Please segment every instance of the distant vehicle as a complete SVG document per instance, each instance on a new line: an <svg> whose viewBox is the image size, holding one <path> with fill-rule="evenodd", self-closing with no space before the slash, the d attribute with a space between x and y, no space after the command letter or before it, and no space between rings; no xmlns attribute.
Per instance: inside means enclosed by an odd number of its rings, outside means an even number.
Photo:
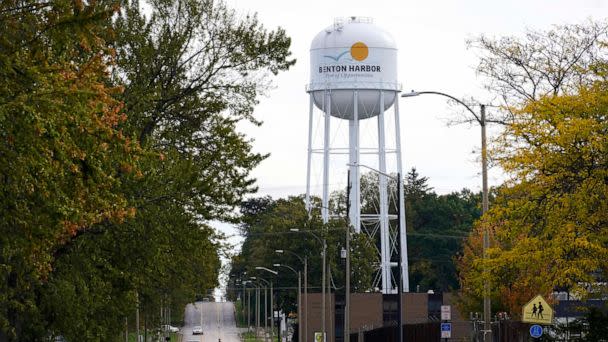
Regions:
<svg viewBox="0 0 608 342"><path fill-rule="evenodd" d="M209 302L210 301L209 298L205 297L206 298L203 298L204 303L205 302Z"/></svg>
<svg viewBox="0 0 608 342"><path fill-rule="evenodd" d="M198 335L203 334L203 330L201 326L194 326L192 330L192 332L194 335Z"/></svg>
<svg viewBox="0 0 608 342"><path fill-rule="evenodd" d="M179 328L169 325L162 325L161 328L163 331L174 332L179 332Z"/></svg>

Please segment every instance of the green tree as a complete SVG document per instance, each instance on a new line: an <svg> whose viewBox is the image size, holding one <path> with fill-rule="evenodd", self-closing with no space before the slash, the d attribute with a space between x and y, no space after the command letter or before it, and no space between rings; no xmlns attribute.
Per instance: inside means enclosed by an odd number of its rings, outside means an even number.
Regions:
<svg viewBox="0 0 608 342"><path fill-rule="evenodd" d="M140 144L144 154L140 157L141 173L122 178L121 187L117 188L137 210L136 216L119 225L97 226L92 229L93 233L73 241L74 248L66 249L59 263L72 274L58 274L48 285L52 306L48 312L65 312L58 299L85 297L78 303L69 302L70 306L85 308L85 303L95 301L97 291L104 293L116 288L113 283L124 284L118 296L126 299L118 304L113 300L97 301L96 310L81 318L82 324L74 326L60 316L51 322L53 330L68 336L115 336L126 316L133 314L137 295L143 320L150 326L158 325L159 306L171 305L181 316L184 304L217 285L220 266L221 238L204 223L213 219L234 219L233 210L245 194L256 190L248 173L265 157L251 152L251 142L235 128L241 119L258 123L251 115L261 89L268 84L270 75L289 68L289 40L282 30L268 32L254 17L242 19L220 1L150 1L150 15L142 15L137 2L126 3L113 23L117 64L113 73L114 81L126 85L121 97L130 116L122 125L123 131ZM64 286L75 282L70 278L99 279L98 286ZM94 320L101 312L111 312L106 320ZM88 249L75 248L86 242Z"/></svg>
<svg viewBox="0 0 608 342"><path fill-rule="evenodd" d="M61 334L73 340L112 340L119 332L126 317L132 315L138 297L143 319L150 327L158 323L159 305L171 305L177 313L197 294L217 285L221 237L205 223L212 219L235 219L232 210L245 194L256 190L249 173L265 156L251 152L251 141L235 129L238 121L247 120L260 124L251 114L258 97L269 83L270 76L294 64L289 58L289 40L281 29L269 32L253 17L242 18L219 1L151 1L147 18L139 12L139 2L123 2L120 10L114 2L27 2L7 1L0 4L0 15L7 28L0 33L0 72L5 80L0 87L0 135L7 142L0 147L2 180L2 212L0 314L0 340L38 340Z"/></svg>
<svg viewBox="0 0 608 342"><path fill-rule="evenodd" d="M114 98L121 89L109 85L108 69L112 63L112 51L101 37L105 32L105 24L115 9L111 2L88 3L57 0L52 2L20 1L3 1L0 5L0 22L4 23L0 36L0 135L3 142L0 146L1 221L0 255L0 340L34 340L45 333L37 292L53 271L54 253L74 236L82 233L85 227L102 222L119 222L132 214L125 197L112 189L120 184L120 176L134 171L137 148L121 131L119 126L127 118L121 110L122 104Z"/></svg>
<svg viewBox="0 0 608 342"><path fill-rule="evenodd" d="M340 250L344 247L346 223L345 219L335 219L323 225L320 218L319 199L312 199L316 206L311 216L305 208L303 196L273 200L267 197L246 200L241 207L242 217L241 232L245 238L239 255L233 258L230 274L231 284L238 278L243 278L243 272L247 272L245 279L256 274L255 266L263 266L271 268L274 263L284 263L296 269L304 270L299 259L288 253L281 255L274 253L278 249L285 249L308 259L308 283L310 292L321 292L320 286L322 278L322 259L320 242L305 231L311 231L321 239L325 238L327 242L327 262L331 269L332 291L343 291L345 281L342 261L340 257ZM371 288L373 266L369 261L375 252L364 234L353 235L351 246L352 291L362 292ZM296 293L292 291L283 291L278 301L286 311L296 312ZM275 283L293 287L297 287L297 279L291 271L279 268L280 273L275 278ZM290 232L291 228L298 228L301 232ZM264 272L258 276L266 277L271 275ZM229 294L234 298L236 292Z"/></svg>

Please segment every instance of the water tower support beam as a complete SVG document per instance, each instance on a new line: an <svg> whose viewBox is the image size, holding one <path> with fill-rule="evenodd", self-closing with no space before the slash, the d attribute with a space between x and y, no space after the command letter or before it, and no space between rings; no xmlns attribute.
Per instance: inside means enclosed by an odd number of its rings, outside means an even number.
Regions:
<svg viewBox="0 0 608 342"><path fill-rule="evenodd" d="M360 157L360 140L358 106L358 90L353 90L353 120L349 120L349 146L352 146L349 150L349 166L351 178L351 186L349 200L350 204L350 208L349 216L350 222L356 233L360 233L361 226L360 223L360 169L358 165Z"/></svg>
<svg viewBox="0 0 608 342"><path fill-rule="evenodd" d="M378 122L378 155L379 169L380 173L378 174L379 180L379 217L381 244L381 260L382 282L382 293L387 294L392 292L391 259L391 249L388 219L387 181L386 172L386 160L384 108L384 91L380 90L380 94Z"/></svg>
<svg viewBox="0 0 608 342"><path fill-rule="evenodd" d="M399 218L400 242L401 264L401 272L403 288L403 292L409 292L409 280L407 244L405 212L404 205L405 201L403 180L399 184L398 192L401 199L399 202L399 209L401 214ZM403 172L401 148L400 124L399 107L399 102L397 99L394 104L396 135L396 154L398 173L402 178L404 174Z"/></svg>
<svg viewBox="0 0 608 342"><path fill-rule="evenodd" d="M307 169L306 192L305 205L309 215L310 215L311 211L310 195L311 175L312 150L312 140L313 120L313 116L314 102L313 93L312 90L309 94L309 123L308 140L307 163Z"/></svg>
<svg viewBox="0 0 608 342"><path fill-rule="evenodd" d="M324 150L323 173L323 183L322 206L321 210L323 223L327 223L329 220L329 172L330 164L329 166L330 156L330 129L331 107L331 90L329 91L325 90L323 99L324 125Z"/></svg>

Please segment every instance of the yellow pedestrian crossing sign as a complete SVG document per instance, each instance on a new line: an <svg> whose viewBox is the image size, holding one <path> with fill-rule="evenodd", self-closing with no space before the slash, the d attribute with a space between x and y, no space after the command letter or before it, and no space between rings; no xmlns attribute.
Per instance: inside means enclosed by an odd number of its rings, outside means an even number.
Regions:
<svg viewBox="0 0 608 342"><path fill-rule="evenodd" d="M523 307L522 317L522 321L529 323L548 324L552 324L554 311L541 295L537 295Z"/></svg>

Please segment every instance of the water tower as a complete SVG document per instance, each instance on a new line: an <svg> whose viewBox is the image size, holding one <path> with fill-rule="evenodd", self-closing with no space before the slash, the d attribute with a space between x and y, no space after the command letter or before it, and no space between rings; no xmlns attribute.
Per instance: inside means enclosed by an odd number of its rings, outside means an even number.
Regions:
<svg viewBox="0 0 608 342"><path fill-rule="evenodd" d="M404 206L401 200L401 218L389 213L389 202L389 193L398 193L403 199L403 185L396 191L388 191L389 179L385 174L403 174L402 169L398 99L400 88L397 78L397 48L392 36L372 22L371 18L351 17L345 20L339 20L316 35L311 45L310 55L311 61L310 82L306 89L310 96L306 200L309 210L311 206L311 171L315 170L312 160L314 155L322 157L321 208L323 221L327 222L332 215L329 207L331 182L338 181L330 178L330 171L340 165L349 169L351 187L349 199L350 205L349 218L355 232L368 234L377 244L377 272L372 286L382 289L382 293L397 293L397 262L399 245L403 257L402 268L404 291L409 291ZM378 183L374 197L378 202L375 212L361 212L361 172L365 172L361 164L377 169ZM313 143L313 132L318 126L323 133L316 147ZM341 134L348 137L343 146L337 146L335 137ZM362 132L366 136L373 135L373 141L361 145ZM346 158L342 164L332 164L332 160ZM394 146L387 146L388 137L393 138ZM342 180L347 179L345 170L342 174ZM401 243L396 243L399 230ZM394 115L388 113L392 106ZM395 134L391 137L389 131Z"/></svg>

